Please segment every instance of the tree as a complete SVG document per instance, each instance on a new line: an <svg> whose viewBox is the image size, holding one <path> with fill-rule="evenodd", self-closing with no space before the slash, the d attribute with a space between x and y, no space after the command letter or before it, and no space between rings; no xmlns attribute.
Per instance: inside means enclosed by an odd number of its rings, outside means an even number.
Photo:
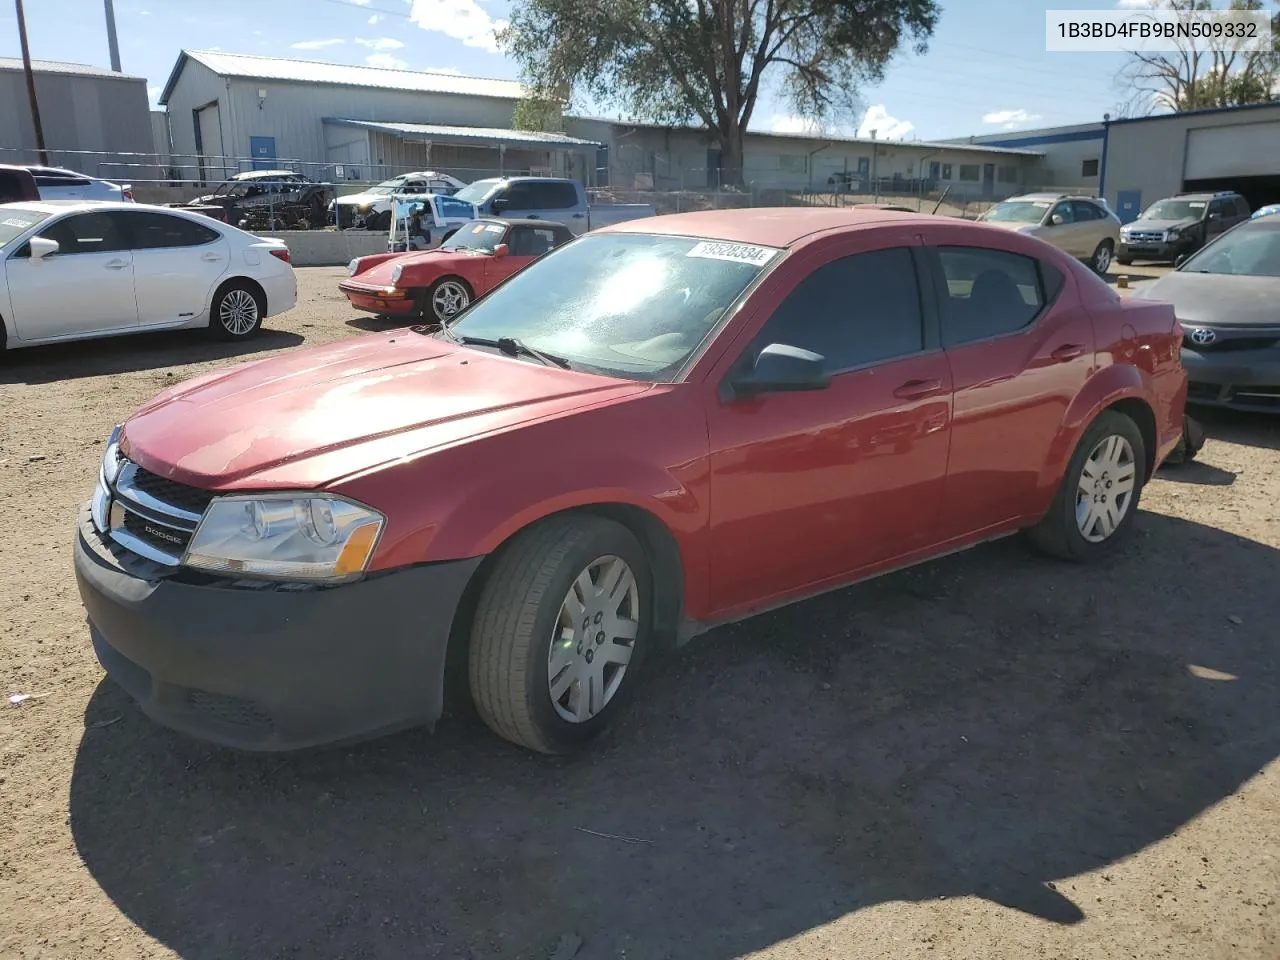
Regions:
<svg viewBox="0 0 1280 960"><path fill-rule="evenodd" d="M855 105L858 86L881 79L888 61L905 41L922 53L940 12L935 0L595 0L514 0L509 26L499 34L499 43L518 63L535 99L552 99L547 91L570 89L587 95L598 105L616 107L640 120L674 125L700 121L720 144L723 182L741 184L743 137L767 81L776 85L798 115L820 122Z"/></svg>
<svg viewBox="0 0 1280 960"><path fill-rule="evenodd" d="M1126 89L1127 99L1120 109L1121 115L1146 115L1162 110L1177 112L1264 102L1280 98L1280 32L1280 16L1273 16L1273 45L1270 51L1245 51L1228 39L1178 39L1176 51L1148 52L1130 52L1128 62L1116 79ZM1264 0L1231 0L1222 7L1209 0L1153 0L1152 9L1186 13L1218 9L1261 10L1265 8Z"/></svg>
<svg viewBox="0 0 1280 960"><path fill-rule="evenodd" d="M512 123L514 129L519 130L539 132L563 132L563 104L559 99L530 96L517 101L514 109Z"/></svg>

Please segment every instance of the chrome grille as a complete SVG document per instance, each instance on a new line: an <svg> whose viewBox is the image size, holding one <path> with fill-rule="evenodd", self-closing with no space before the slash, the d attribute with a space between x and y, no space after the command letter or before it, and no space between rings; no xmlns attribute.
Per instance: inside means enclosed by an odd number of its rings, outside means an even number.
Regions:
<svg viewBox="0 0 1280 960"><path fill-rule="evenodd" d="M107 534L120 546L152 561L169 566L178 566L200 521L204 510L215 495L211 492L175 483L151 473L131 462L122 459L117 477L111 491L112 497Z"/></svg>
<svg viewBox="0 0 1280 960"><path fill-rule="evenodd" d="M1123 240L1127 243L1159 243L1164 241L1164 231L1133 231L1124 235Z"/></svg>

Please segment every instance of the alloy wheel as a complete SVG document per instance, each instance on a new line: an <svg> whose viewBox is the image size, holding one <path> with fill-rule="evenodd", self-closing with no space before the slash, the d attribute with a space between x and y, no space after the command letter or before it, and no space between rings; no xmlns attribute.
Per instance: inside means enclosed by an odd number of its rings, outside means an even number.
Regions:
<svg viewBox="0 0 1280 960"><path fill-rule="evenodd" d="M259 317L258 303L251 293L243 289L233 289L224 296L219 307L219 321L225 330L232 335L242 336L251 332L257 324Z"/></svg>
<svg viewBox="0 0 1280 960"><path fill-rule="evenodd" d="M444 281L437 285L432 295L432 305L437 318L442 321L446 320L454 316L469 304L469 295L467 290L459 283L455 281Z"/></svg>
<svg viewBox="0 0 1280 960"><path fill-rule="evenodd" d="M598 558L579 573L562 602L548 653L548 691L557 714L570 723L585 723L600 713L618 692L630 663L639 629L639 593L636 577L630 566L620 557L610 555Z"/></svg>

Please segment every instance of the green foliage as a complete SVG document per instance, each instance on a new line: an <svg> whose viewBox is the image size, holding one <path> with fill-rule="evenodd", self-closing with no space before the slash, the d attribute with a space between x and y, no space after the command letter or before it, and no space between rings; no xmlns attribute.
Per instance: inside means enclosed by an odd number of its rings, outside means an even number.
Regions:
<svg viewBox="0 0 1280 960"><path fill-rule="evenodd" d="M563 112L561 103L558 99L530 96L517 102L513 115L513 129L540 132L563 132Z"/></svg>
<svg viewBox="0 0 1280 960"><path fill-rule="evenodd" d="M636 119L665 124L702 123L720 140L728 179L739 179L742 137L766 82L784 94L797 115L821 121L853 109L860 86L880 80L892 56L905 44L922 53L940 14L936 0L595 0L514 0L509 26L498 36L503 48L520 64L525 81L540 97L553 90L571 88L601 106L616 108Z"/></svg>

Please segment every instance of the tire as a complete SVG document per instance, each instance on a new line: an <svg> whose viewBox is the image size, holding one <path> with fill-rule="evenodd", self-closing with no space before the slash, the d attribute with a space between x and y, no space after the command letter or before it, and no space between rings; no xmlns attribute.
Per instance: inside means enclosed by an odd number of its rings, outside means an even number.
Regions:
<svg viewBox="0 0 1280 960"><path fill-rule="evenodd" d="M422 316L427 320L443 324L448 322L466 307L474 298L474 293L469 284L457 276L447 276L439 279L423 294Z"/></svg>
<svg viewBox="0 0 1280 960"><path fill-rule="evenodd" d="M1133 258L1123 257L1117 257L1115 262L1120 265L1125 267L1130 266L1134 263Z"/></svg>
<svg viewBox="0 0 1280 960"><path fill-rule="evenodd" d="M1107 239L1098 244L1090 258L1089 265L1099 276L1105 276L1111 265L1114 252L1114 246L1111 240Z"/></svg>
<svg viewBox="0 0 1280 960"><path fill-rule="evenodd" d="M652 635L651 569L645 552L633 534L619 523L587 514L572 514L548 519L525 530L504 547L480 595L471 632L468 667L471 695L481 718L495 733L511 742L544 754L572 753L605 731L622 709L638 681ZM617 605L590 592L612 574L618 576ZM610 621L619 625L617 635L608 637Z"/></svg>
<svg viewBox="0 0 1280 960"><path fill-rule="evenodd" d="M1043 552L1061 559L1079 562L1095 561L1116 549L1130 533L1146 479L1147 454L1141 432L1131 418L1109 409L1101 413L1083 434L1065 472L1062 482L1046 515L1026 533L1032 543ZM1094 457L1108 452L1108 447L1113 441L1127 446L1127 465L1132 467L1129 497L1122 507L1118 523L1112 523L1110 533L1105 532L1108 522L1095 512L1104 501L1081 499L1090 495L1081 488L1091 479L1085 475L1086 464L1097 476L1092 495L1115 506L1116 492L1126 478L1124 468L1105 463L1100 474ZM1089 517L1090 503L1095 511L1093 520ZM1082 506L1085 512L1077 515Z"/></svg>
<svg viewBox="0 0 1280 960"><path fill-rule="evenodd" d="M259 333L266 308L265 299L259 291L245 281L232 281L217 290L211 305L209 329L216 338L226 341L240 341L249 339Z"/></svg>

